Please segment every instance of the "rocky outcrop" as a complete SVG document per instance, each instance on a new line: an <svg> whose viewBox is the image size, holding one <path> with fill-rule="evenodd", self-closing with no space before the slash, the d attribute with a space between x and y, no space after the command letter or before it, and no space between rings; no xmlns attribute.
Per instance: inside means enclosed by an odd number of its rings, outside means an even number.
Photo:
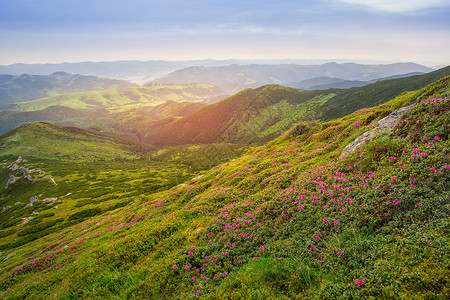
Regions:
<svg viewBox="0 0 450 300"><path fill-rule="evenodd" d="M21 225L23 225L27 223L34 218L30 217L24 217L23 219L22 217L22 221Z"/></svg>
<svg viewBox="0 0 450 300"><path fill-rule="evenodd" d="M9 205L4 207L3 206L1 213L2 213L7 210L11 208L11 206Z"/></svg>
<svg viewBox="0 0 450 300"><path fill-rule="evenodd" d="M30 198L29 201L30 203L24 206L23 209L33 206L33 203L40 201L39 200L37 196L34 196Z"/></svg>
<svg viewBox="0 0 450 300"><path fill-rule="evenodd" d="M342 158L347 155L353 152L372 137L373 133L377 130L393 127L401 117L414 107L416 105L415 103L410 105L397 109L377 123L377 127L362 134L344 148L339 157Z"/></svg>
<svg viewBox="0 0 450 300"><path fill-rule="evenodd" d="M52 202L52 203L56 201L58 199L56 198L46 198L42 200L44 204L45 203L49 203Z"/></svg>
<svg viewBox="0 0 450 300"><path fill-rule="evenodd" d="M10 175L10 176L7 182L5 189L7 189L9 185L15 183L17 179L18 181L19 177L15 177L14 175Z"/></svg>

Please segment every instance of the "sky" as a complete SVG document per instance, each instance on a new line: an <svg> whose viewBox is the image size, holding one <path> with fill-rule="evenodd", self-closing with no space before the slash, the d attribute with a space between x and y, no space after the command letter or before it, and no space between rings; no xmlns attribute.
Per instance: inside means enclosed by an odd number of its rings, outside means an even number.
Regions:
<svg viewBox="0 0 450 300"><path fill-rule="evenodd" d="M450 0L233 0L46 0L0 0L0 64L4 65L16 63L50 63L92 61L138 60L251 59L308 59L397 62L409 61L430 65L450 65Z"/></svg>

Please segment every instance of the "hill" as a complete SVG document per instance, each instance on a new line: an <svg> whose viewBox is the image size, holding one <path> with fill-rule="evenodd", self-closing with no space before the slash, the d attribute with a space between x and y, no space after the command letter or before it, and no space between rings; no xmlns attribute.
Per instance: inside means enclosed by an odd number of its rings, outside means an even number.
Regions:
<svg viewBox="0 0 450 300"><path fill-rule="evenodd" d="M334 77L346 80L353 80L366 81L389 76L414 72L428 72L433 71L426 67L412 63L400 63L385 65L365 65L353 63L345 63L341 64L333 63L327 63L320 65L296 65L292 64L272 65L253 64L249 65L239 65L235 64L227 66L208 67L200 66L190 67L178 70L167 75L161 78L155 79L154 82L165 83L184 83L205 82L219 87L229 94L238 92L247 88L254 88L269 84L289 85L289 83L301 81L319 77Z"/></svg>
<svg viewBox="0 0 450 300"><path fill-rule="evenodd" d="M131 87L109 90L72 93L45 98L6 104L0 107L0 133L4 133L17 127L24 123L37 121L54 122L58 124L85 127L96 125L106 119L110 120L115 118L117 113L140 109L151 110L154 106L157 111L163 109L157 105L171 101L172 105L167 104L166 113L154 113L150 117L171 117L170 110L174 110L175 115L179 117L181 108L184 104L176 111L174 102L186 102L209 103L218 101L224 97L223 92L216 87L206 84L170 85L150 84L142 87ZM193 109L186 109L187 112L193 112Z"/></svg>
<svg viewBox="0 0 450 300"><path fill-rule="evenodd" d="M94 160L127 159L137 158L139 154L134 152L131 146L123 142L99 134L74 127L68 127L36 122L22 126L0 137L0 156L20 156L56 159L62 156L71 158L77 160L89 161Z"/></svg>
<svg viewBox="0 0 450 300"><path fill-rule="evenodd" d="M92 91L110 89L116 89L134 85L128 81L102 78L91 76L74 75L63 72L56 72L49 75L35 75L23 74L19 76L9 75L0 75L0 104L11 102L17 102L41 98L69 93L76 92Z"/></svg>
<svg viewBox="0 0 450 300"><path fill-rule="evenodd" d="M450 75L450 66L442 69L422 75L381 81L361 87L344 90L305 91L279 86L271 85L258 88L245 90L231 97L213 105L208 106L188 116L149 131L146 137L147 142L158 146L197 143L206 143L217 142L261 144L272 140L298 121L329 120L347 115L360 108L376 106L405 91L419 89L445 76Z"/></svg>
<svg viewBox="0 0 450 300"><path fill-rule="evenodd" d="M54 203L33 200L33 206L23 209L23 203L3 209L0 241L2 256L0 290L4 298L60 298L219 299L287 299L298 298L321 299L365 299L444 298L448 293L449 270L446 266L449 259L448 207L450 196L450 167L448 163L450 141L449 112L450 78L448 77L415 92L405 93L380 106L361 109L343 118L293 131L266 145L249 150L244 156L216 167L169 190L154 193L137 190L135 194L126 192L127 184L118 173L99 173L91 177L88 170L65 175L62 171L54 179L58 185L46 185L45 195L58 195ZM374 135L354 152L339 158L343 149L360 135L373 129ZM397 109L408 105L410 109L389 128L378 128L377 123ZM99 184L112 178L119 183L106 189ZM25 191L17 182L7 189ZM69 183L73 193L65 197ZM38 183L31 186L37 193ZM4 167L13 166L7 160Z"/></svg>

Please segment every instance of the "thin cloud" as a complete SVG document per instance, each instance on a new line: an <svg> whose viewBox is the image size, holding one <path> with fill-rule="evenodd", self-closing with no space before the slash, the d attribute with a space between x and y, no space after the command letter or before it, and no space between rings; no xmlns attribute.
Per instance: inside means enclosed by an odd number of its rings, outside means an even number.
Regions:
<svg viewBox="0 0 450 300"><path fill-rule="evenodd" d="M336 0L338 1L356 5L381 11L396 13L411 12L415 12L428 9L432 9L444 7L449 7L449 3L448 0L394 0L396 1L388 0Z"/></svg>

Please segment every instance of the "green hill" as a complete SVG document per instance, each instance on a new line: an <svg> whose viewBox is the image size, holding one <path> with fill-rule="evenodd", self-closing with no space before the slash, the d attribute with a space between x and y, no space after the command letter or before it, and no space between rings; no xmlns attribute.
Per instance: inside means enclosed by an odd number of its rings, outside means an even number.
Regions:
<svg viewBox="0 0 450 300"><path fill-rule="evenodd" d="M117 110L121 110L138 105L158 105L170 100L180 102L205 102L207 103L216 97L222 95L222 91L212 85L197 83L198 84L176 85L150 84L142 87L129 87L117 89L64 94L63 95L8 104L5 108L9 110L18 111L35 111L44 109L48 107L57 105L77 109L94 109L103 108Z"/></svg>
<svg viewBox="0 0 450 300"><path fill-rule="evenodd" d="M225 142L234 143L262 144L271 140L278 136L297 122L317 119L326 121L347 115L360 108L376 106L389 100L405 91L419 89L445 76L450 75L450 66L437 71L413 77L381 81L361 87L344 90L305 91L273 85L266 86L255 89L248 89L218 103L209 106L174 122L164 124L159 128L154 128L149 131L146 138L147 142L158 146L197 143Z"/></svg>
<svg viewBox="0 0 450 300"><path fill-rule="evenodd" d="M55 159L61 156L73 158L73 159L90 161L99 159L106 160L122 158L126 158L130 159L138 157L130 145L105 136L74 127L67 127L43 123L32 123L20 127L0 137L0 156L17 156L54 158Z"/></svg>
<svg viewBox="0 0 450 300"><path fill-rule="evenodd" d="M374 299L444 299L449 291L449 233L448 210L450 195L449 137L450 76L419 91L402 94L393 100L374 108L362 108L345 117L317 125L309 124L261 147L251 149L244 156L220 165L170 189L156 193L137 188L147 182L131 179L139 174L126 167L121 173L110 168L95 173L93 162L78 171L74 168L61 168L54 176L56 186L49 183L37 194L41 180L29 184L40 200L27 208L13 203L15 194L26 189L17 182L1 192L3 206L0 243L2 254L0 294L7 299L39 298L142 299ZM392 126L377 130L378 122L393 111L410 104L416 105ZM369 141L344 158L340 158L341 150L360 135L374 128L375 134ZM5 161L2 172L10 172L13 162ZM58 199L43 203L42 198L52 196ZM129 189L128 180L135 184Z"/></svg>
<svg viewBox="0 0 450 300"><path fill-rule="evenodd" d="M202 103L216 102L224 97L219 89L213 86L205 84L173 85L150 84L142 87L130 87L118 89L64 94L58 96L6 104L0 106L0 133L5 133L23 124L31 122L49 122L58 124L75 126L84 128L100 124L104 126L117 119L117 115L123 112L128 113L141 109L145 111L156 110L145 117L150 119L185 115L181 111L184 106L186 112L193 112L192 107L198 107ZM176 108L178 102L190 102L197 103L197 106L186 104L180 105ZM175 115L171 115L172 110ZM170 103L163 106L166 102Z"/></svg>

